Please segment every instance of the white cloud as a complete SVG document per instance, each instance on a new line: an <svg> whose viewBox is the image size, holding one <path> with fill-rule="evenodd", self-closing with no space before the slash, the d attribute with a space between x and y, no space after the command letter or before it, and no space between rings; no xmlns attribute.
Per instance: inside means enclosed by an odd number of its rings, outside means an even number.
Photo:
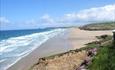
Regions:
<svg viewBox="0 0 115 70"><path fill-rule="evenodd" d="M37 22L33 19L32 19L28 21L25 21L25 23L30 24L36 23Z"/></svg>
<svg viewBox="0 0 115 70"><path fill-rule="evenodd" d="M62 15L64 17L54 17L59 19L55 19L50 16L47 14L46 14L41 17L39 18L41 19L35 20L33 19L28 21L22 22L13 23L12 21L12 23L7 19L4 17L0 17L0 25L1 25L0 27L3 29L22 29L37 28L51 27L55 27L66 26L76 25L80 24L81 23L86 23L90 21L112 21L114 20L115 22L115 4L111 4L113 5L107 5L103 7L99 7L87 9L72 13L70 13ZM78 24L76 24L74 23L78 23Z"/></svg>
<svg viewBox="0 0 115 70"><path fill-rule="evenodd" d="M75 22L84 21L82 22L86 21L84 22L89 21L105 21L103 20L107 21L111 21L115 20L115 4L111 4L113 5L107 5L103 7L92 8L88 9L82 10L76 13L65 14L63 18L63 22Z"/></svg>
<svg viewBox="0 0 115 70"><path fill-rule="evenodd" d="M10 23L10 21L4 17L0 17L0 24L5 23Z"/></svg>
<svg viewBox="0 0 115 70"><path fill-rule="evenodd" d="M106 5L102 7L98 7L92 8L87 9L72 13L70 13L62 15L62 17L58 17L58 19L51 18L48 14L43 15L40 19L41 22L39 23L43 24L44 27L45 25L48 26L63 26L74 25L78 25L74 23L79 23L77 24L83 23L84 24L85 23L99 21L115 21L115 4L111 4L113 5ZM51 23L53 24L50 24Z"/></svg>
<svg viewBox="0 0 115 70"><path fill-rule="evenodd" d="M6 29L10 27L12 27L14 26L11 26L11 22L5 17L0 17L0 30L2 30Z"/></svg>
<svg viewBox="0 0 115 70"><path fill-rule="evenodd" d="M54 23L54 20L47 14L43 15L40 19L40 22L43 23Z"/></svg>

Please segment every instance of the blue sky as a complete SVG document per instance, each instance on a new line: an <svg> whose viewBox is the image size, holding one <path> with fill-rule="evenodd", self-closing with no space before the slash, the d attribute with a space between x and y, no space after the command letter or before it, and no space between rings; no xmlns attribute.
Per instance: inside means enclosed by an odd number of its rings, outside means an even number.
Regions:
<svg viewBox="0 0 115 70"><path fill-rule="evenodd" d="M82 20L77 17L81 16L83 16L78 14L88 14L90 12L94 12L94 10L101 10L99 8L103 9L104 8L102 7L106 7L110 6L111 10L112 10L111 15L115 15L113 12L114 11L113 7L115 6L115 0L0 0L0 15L1 29L5 30L14 29L27 29L43 27L53 27L57 26L74 25L81 24L78 22L82 22L83 20L83 23L86 22L86 18L84 22L83 18L85 17L82 17ZM89 19L93 16L88 16L87 19L88 17L87 21L89 21L93 19ZM97 14L99 12L95 12L98 17L100 18L99 16L103 14ZM109 20L112 20L115 18L113 16L109 16L113 18ZM99 19L95 19L95 18L93 15L94 19L93 20L96 21ZM97 8L97 9L92 10L92 8ZM108 18L104 18L102 19L106 19ZM105 10L102 10L102 11L103 12ZM88 9L89 12L87 12ZM106 17L109 15L105 16ZM91 13L93 14L95 13ZM75 16L76 15L78 16Z"/></svg>

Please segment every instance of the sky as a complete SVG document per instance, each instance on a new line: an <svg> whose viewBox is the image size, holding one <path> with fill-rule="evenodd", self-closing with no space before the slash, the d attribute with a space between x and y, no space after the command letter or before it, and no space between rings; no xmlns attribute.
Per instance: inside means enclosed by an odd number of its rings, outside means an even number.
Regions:
<svg viewBox="0 0 115 70"><path fill-rule="evenodd" d="M71 26L82 25L90 22L103 21L114 21L115 19L115 0L0 0L0 30L8 30L25 29L34 29L38 28L53 27L67 26Z"/></svg>

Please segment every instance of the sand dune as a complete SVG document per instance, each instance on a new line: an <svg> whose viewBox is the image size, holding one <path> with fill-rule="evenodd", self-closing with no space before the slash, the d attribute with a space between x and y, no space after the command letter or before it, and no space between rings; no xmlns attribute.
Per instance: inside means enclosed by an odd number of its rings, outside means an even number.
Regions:
<svg viewBox="0 0 115 70"><path fill-rule="evenodd" d="M59 55L52 57L54 58L45 58L45 60L39 60L38 63L30 70L76 70L76 68L78 68L83 61L87 56L85 49L84 51L75 52L75 51L63 54L62 56L57 56Z"/></svg>

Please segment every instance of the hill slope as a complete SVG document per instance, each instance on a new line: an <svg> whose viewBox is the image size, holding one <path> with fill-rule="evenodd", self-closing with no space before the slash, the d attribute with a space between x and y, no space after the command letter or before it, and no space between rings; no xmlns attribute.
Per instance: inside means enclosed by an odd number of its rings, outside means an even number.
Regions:
<svg viewBox="0 0 115 70"><path fill-rule="evenodd" d="M80 28L80 29L89 30L111 30L115 29L115 21L113 22L106 22L94 23L88 24L81 27Z"/></svg>

